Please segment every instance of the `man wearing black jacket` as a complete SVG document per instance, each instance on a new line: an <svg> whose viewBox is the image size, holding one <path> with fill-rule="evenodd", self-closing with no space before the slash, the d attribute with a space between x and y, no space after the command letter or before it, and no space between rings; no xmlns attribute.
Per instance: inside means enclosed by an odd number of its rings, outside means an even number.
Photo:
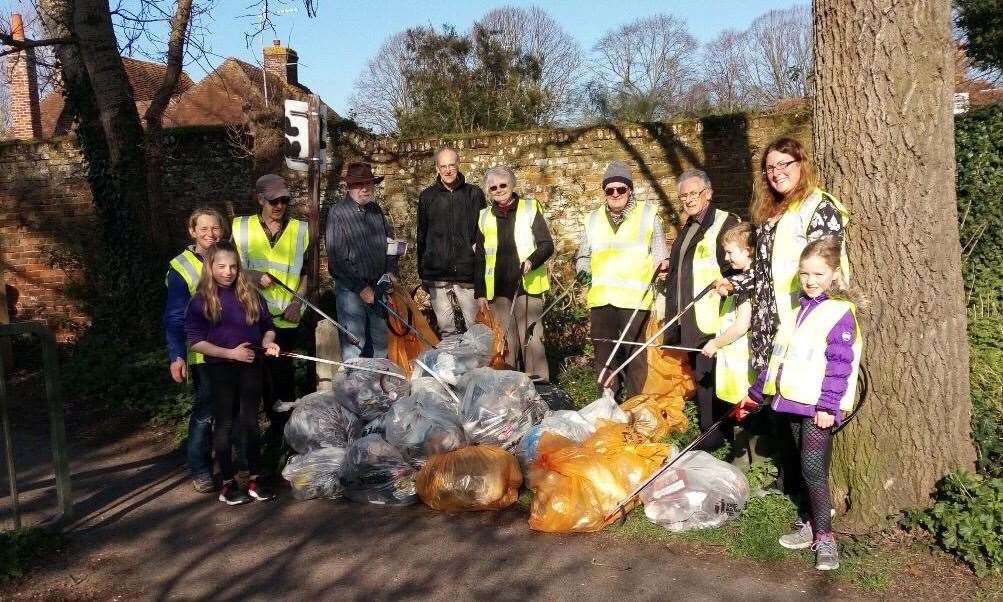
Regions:
<svg viewBox="0 0 1003 602"><path fill-rule="evenodd" d="M740 221L734 214L711 207L712 190L708 175L700 170L692 169L683 172L676 181L685 221L671 247L666 296L666 320L675 316L690 304L698 293L712 282L731 272L721 243L724 232ZM666 344L700 349L717 334L721 298L712 290L682 315L675 328L668 329L665 339ZM724 416L730 408L727 403L716 399L714 393L714 359L697 352L690 352L690 359L697 387L697 406L701 433L706 431L713 422ZM724 440L719 429L716 434L706 440L703 449L711 450L719 446Z"/></svg>
<svg viewBox="0 0 1003 602"><path fill-rule="evenodd" d="M450 293L456 296L467 327L474 323L477 307L474 295L474 248L477 236L477 221L480 210L486 206L484 194L480 187L467 183L459 169L459 155L452 148L444 147L435 152L434 159L438 176L435 183L421 192L419 199L417 225L417 268L424 287L429 293L441 336L445 337L458 332Z"/></svg>

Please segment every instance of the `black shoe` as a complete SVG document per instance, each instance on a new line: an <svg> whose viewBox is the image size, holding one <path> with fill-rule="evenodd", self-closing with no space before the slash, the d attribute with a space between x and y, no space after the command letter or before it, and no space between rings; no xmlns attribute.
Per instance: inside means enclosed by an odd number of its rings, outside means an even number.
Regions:
<svg viewBox="0 0 1003 602"><path fill-rule="evenodd" d="M231 480L223 484L222 489L218 497L219 501L231 506L244 504L252 501L251 496L237 485L236 482Z"/></svg>
<svg viewBox="0 0 1003 602"><path fill-rule="evenodd" d="M275 495L268 487L263 485L256 477L249 480L247 487L247 494L256 501L266 501L274 499Z"/></svg>

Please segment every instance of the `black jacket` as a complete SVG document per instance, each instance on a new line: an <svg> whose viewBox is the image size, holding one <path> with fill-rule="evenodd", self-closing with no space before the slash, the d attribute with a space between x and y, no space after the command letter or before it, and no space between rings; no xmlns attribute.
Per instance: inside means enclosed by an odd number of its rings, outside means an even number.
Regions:
<svg viewBox="0 0 1003 602"><path fill-rule="evenodd" d="M455 190L449 191L437 177L436 183L422 191L419 198L417 222L417 265L419 277L426 281L443 281L472 284L474 280L474 248L478 231L477 222L479 211L486 206L484 194L480 187L465 182L463 175L459 174Z"/></svg>
<svg viewBox="0 0 1003 602"><path fill-rule="evenodd" d="M670 263L668 275L666 279L666 319L671 319L691 302L694 296L693 285L692 260L697 244L703 237L706 232L714 223L716 213L712 204L707 210L704 220L699 226L686 249L681 249L688 225L683 227L673 242L669 259ZM677 323L666 332L665 344L693 347L701 347L714 335L704 335L697 326L694 309L690 308ZM727 213L727 218L716 240L717 262L723 275L729 275L734 272L725 260L725 253L721 244L724 232L739 223L739 219L731 213ZM681 274L677 268L681 252L684 268ZM681 298L677 300L677 282L681 280Z"/></svg>

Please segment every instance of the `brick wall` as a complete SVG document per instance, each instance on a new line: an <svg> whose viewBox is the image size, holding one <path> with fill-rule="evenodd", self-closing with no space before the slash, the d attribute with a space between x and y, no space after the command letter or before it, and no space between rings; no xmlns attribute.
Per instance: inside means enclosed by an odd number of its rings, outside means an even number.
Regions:
<svg viewBox="0 0 1003 602"><path fill-rule="evenodd" d="M806 114L716 118L659 124L612 126L566 130L546 130L399 142L353 136L340 147L344 160L361 159L372 161L378 174L386 175L382 201L398 231L413 242L417 194L435 178L431 155L445 141L459 149L462 169L468 180L480 184L487 168L503 163L516 170L519 194L534 196L543 206L556 239L560 266L574 253L584 214L601 203L600 182L607 163L615 159L626 161L634 170L636 191L640 198L659 205L669 237L674 237L676 217L675 175L691 167L703 168L712 177L717 205L745 215L759 150L775 136L791 134L810 144L810 124ZM67 332L86 324L87 317L73 284L80 275L79 258L100 241L82 156L72 137L42 142L0 142L0 267L5 272L9 302L14 302L17 318L41 317ZM178 128L167 132L164 187L169 202L158 219L179 249L187 242L184 221L192 209L202 204L216 207L229 217L251 212L252 160L232 144L231 134L223 127ZM414 280L414 252L403 266L408 280ZM289 182L295 193L305 192L303 180L294 176ZM323 184L325 206L337 191ZM305 205L302 200L292 208L301 215Z"/></svg>

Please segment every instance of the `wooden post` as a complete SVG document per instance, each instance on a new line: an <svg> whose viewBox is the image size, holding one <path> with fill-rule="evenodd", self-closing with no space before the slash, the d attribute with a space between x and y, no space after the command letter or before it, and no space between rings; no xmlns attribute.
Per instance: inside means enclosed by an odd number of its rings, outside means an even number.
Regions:
<svg viewBox="0 0 1003 602"><path fill-rule="evenodd" d="M0 266L0 324L8 324L10 320L8 309L4 271L1 263ZM11 343L9 339L4 338L0 340L0 369L13 369L12 363L13 359Z"/></svg>
<svg viewBox="0 0 1003 602"><path fill-rule="evenodd" d="M314 291L319 290L320 258L320 185L321 173L320 144L320 100L318 95L311 94L308 101L309 127L309 181L310 191L309 214L309 231L310 237L313 242L311 249L311 258L310 289Z"/></svg>

